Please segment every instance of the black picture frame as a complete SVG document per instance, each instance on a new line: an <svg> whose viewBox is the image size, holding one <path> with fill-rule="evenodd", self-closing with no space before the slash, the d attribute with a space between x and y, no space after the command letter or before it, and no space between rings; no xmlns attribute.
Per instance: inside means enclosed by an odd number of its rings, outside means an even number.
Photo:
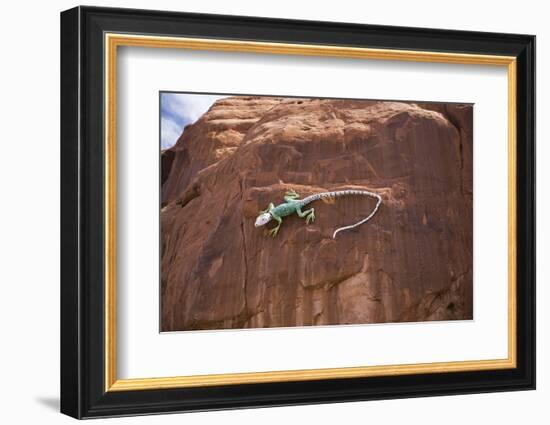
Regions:
<svg viewBox="0 0 550 425"><path fill-rule="evenodd" d="M61 13L61 353L61 412L76 418L82 418L255 407L306 404L535 389L535 36L529 35L490 33L305 21L123 9L77 7ZM355 378L129 391L105 392L104 255L104 210L105 154L102 142L104 133L104 36L105 32L150 34L171 36L355 47L514 56L517 61L517 322L517 367L512 369Z"/></svg>

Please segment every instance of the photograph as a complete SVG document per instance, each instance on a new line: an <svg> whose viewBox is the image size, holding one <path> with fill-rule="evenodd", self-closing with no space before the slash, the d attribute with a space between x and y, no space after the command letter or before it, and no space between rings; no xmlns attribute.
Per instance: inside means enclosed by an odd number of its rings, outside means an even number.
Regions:
<svg viewBox="0 0 550 425"><path fill-rule="evenodd" d="M159 95L160 214L160 332L375 324L381 323L473 320L473 103L384 100L161 91Z"/></svg>

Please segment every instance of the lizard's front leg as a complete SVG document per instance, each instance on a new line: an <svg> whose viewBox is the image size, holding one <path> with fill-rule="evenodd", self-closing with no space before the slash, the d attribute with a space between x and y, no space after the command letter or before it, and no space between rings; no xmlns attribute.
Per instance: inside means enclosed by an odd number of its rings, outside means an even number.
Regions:
<svg viewBox="0 0 550 425"><path fill-rule="evenodd" d="M272 213L272 217L278 222L278 225L272 229L268 231L268 234L273 237L275 237L277 234L282 223L282 218Z"/></svg>
<svg viewBox="0 0 550 425"><path fill-rule="evenodd" d="M260 211L259 214L263 214L269 212L274 208L274 204L272 203L270 203L266 210Z"/></svg>
<svg viewBox="0 0 550 425"><path fill-rule="evenodd" d="M306 224L309 224L311 220L312 223L315 219L314 208L312 208L303 212L302 212L300 207L299 206L296 210L296 212L300 218L302 218L306 217Z"/></svg>

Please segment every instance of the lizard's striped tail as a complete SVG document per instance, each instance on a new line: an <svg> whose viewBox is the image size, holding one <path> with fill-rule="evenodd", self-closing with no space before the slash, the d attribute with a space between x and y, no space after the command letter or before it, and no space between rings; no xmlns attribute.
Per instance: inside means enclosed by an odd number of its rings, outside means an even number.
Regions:
<svg viewBox="0 0 550 425"><path fill-rule="evenodd" d="M378 194L373 192L362 190L358 190L350 189L346 190L327 192L323 192L306 197L302 201L302 206L310 203L317 200L325 198L334 198L344 196L351 196L355 195L362 196L368 196L377 199L377 203L374 209L367 217L356 223L351 225L341 227L335 230L333 234L334 239L338 233L345 230L350 230L359 226L370 220L374 216L378 210L382 202L382 197Z"/></svg>

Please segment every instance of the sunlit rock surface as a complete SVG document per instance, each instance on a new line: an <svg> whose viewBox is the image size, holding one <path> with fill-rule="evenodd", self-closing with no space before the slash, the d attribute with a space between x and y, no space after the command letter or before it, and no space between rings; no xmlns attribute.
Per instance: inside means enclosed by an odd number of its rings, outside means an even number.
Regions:
<svg viewBox="0 0 550 425"><path fill-rule="evenodd" d="M217 101L196 123L187 127L174 147L162 153L161 272L161 330L178 330L297 326L464 319L472 319L472 106L391 102L253 97L234 97ZM331 238L335 228L353 223L369 214L376 202L364 197L339 198L332 204L315 202L316 221L309 225L295 215L286 218L276 239L266 236L263 228L254 228L255 216L271 202L280 204L285 191L292 188L303 197L321 191L355 188L376 191L384 199L379 211L369 223Z"/></svg>

